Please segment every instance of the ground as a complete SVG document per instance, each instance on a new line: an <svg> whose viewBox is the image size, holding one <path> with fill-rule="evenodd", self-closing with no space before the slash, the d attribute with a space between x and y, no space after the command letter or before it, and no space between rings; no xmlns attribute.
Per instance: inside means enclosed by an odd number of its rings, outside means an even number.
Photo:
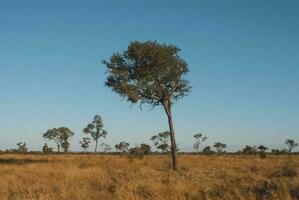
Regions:
<svg viewBox="0 0 299 200"><path fill-rule="evenodd" d="M237 199L252 200L273 199L284 200L299 199L299 155L282 155L278 156L270 155L263 159L255 155L179 155L179 171L170 171L170 158L166 155L155 155L145 156L143 159L103 155L25 155L4 154L0 156L0 200L7 200L113 200L136 200L140 199L167 200L232 200Z"/></svg>

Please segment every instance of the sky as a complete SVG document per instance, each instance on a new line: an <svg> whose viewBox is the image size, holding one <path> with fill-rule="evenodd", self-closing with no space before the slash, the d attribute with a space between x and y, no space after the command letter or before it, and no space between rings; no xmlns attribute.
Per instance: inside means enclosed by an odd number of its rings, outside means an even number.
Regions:
<svg viewBox="0 0 299 200"><path fill-rule="evenodd" d="M114 52L125 50L129 43L136 40L140 41L155 40L159 42L178 46L181 50L180 55L189 64L190 72L185 78L191 81L193 88L190 95L179 101L173 107L174 122L177 141L183 151L192 151L193 135L200 132L207 136L209 140L202 146L211 145L215 142L222 142L228 144L228 150L236 150L247 144L252 145L264 144L272 148L283 148L285 139L290 138L299 140L299 4L297 0L225 0L188 1L130 0L125 1L117 0L102 1L90 0L26 0L0 0L0 150L16 148L16 142L25 142L30 150L40 150L45 142L54 147L54 143L43 139L42 134L51 128L63 126L69 127L76 134L71 141L71 150L80 151L79 140L85 136L81 131L97 113L102 116L108 135L104 141L112 146L121 141L127 141L133 146L143 143L153 144L149 139L153 135L168 129L166 114L160 107L150 110L146 107L141 111L138 106L133 106L104 86L105 76L105 69L100 60L107 59Z"/></svg>

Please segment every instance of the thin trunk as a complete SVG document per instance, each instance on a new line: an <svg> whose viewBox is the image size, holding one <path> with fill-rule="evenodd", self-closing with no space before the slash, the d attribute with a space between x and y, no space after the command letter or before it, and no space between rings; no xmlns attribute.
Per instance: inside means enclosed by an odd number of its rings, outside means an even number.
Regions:
<svg viewBox="0 0 299 200"><path fill-rule="evenodd" d="M60 153L60 145L58 143L57 148L57 152Z"/></svg>
<svg viewBox="0 0 299 200"><path fill-rule="evenodd" d="M164 108L168 118L169 129L171 142L171 146L172 164L173 170L177 170L177 148L176 143L174 130L172 117L171 108L171 104L170 102L166 102L164 105Z"/></svg>
<svg viewBox="0 0 299 200"><path fill-rule="evenodd" d="M97 152L98 140L97 138L96 140L95 143L96 141L95 148L95 154Z"/></svg>

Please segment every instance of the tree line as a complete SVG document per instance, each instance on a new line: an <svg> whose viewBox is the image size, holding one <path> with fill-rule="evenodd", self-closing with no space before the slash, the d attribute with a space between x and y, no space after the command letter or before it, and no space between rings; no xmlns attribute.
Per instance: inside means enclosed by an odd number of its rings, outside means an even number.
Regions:
<svg viewBox="0 0 299 200"><path fill-rule="evenodd" d="M88 123L82 132L86 134L79 143L83 153L91 153L87 150L91 147L92 140L94 143L94 153L98 153L98 147L102 147L101 153L117 153L121 155L134 155L140 157L154 153L159 153L166 154L171 152L171 135L169 131L164 131L152 136L150 139L157 150L158 151L153 152L151 145L144 143L130 148L130 144L128 142L122 141L114 145L115 152L113 151L110 145L104 142L100 143L100 139L105 139L108 133L104 128L104 125L102 119L99 115L95 115L91 123ZM76 134L67 127L48 129L43 135L43 138L53 142L57 147L56 153L60 153L62 148L64 153L69 152L70 143L70 139ZM209 139L201 133L193 135L194 142L193 147L193 154L222 154L226 153L227 144L219 142L215 142L213 146L204 146L201 145ZM263 158L266 157L266 153L269 149L264 145L246 145L244 148L234 153L249 155L259 155ZM298 143L291 139L287 139L284 144L288 147L284 149L273 149L267 153L272 153L276 155L283 154L291 154L294 148L298 147ZM18 149L5 150L8 152L29 152L25 142L19 142L17 145ZM42 152L46 154L54 153L54 149L45 143L42 148ZM176 151L179 151L178 145ZM201 152L201 146L203 146Z"/></svg>

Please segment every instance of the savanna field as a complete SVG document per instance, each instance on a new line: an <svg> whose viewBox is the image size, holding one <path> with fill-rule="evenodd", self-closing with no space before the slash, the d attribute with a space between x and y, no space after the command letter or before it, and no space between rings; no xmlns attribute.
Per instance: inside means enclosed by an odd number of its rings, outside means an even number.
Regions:
<svg viewBox="0 0 299 200"><path fill-rule="evenodd" d="M0 158L0 200L7 200L111 200L140 200L144 199L161 200L214 200L232 200L236 199L249 200L275 199L280 200L288 200L299 199L299 155L288 156L284 155L269 155L263 159L255 155L179 155L179 171L171 171L170 158L166 155L147 155L143 159L114 155L52 155L2 154Z"/></svg>

